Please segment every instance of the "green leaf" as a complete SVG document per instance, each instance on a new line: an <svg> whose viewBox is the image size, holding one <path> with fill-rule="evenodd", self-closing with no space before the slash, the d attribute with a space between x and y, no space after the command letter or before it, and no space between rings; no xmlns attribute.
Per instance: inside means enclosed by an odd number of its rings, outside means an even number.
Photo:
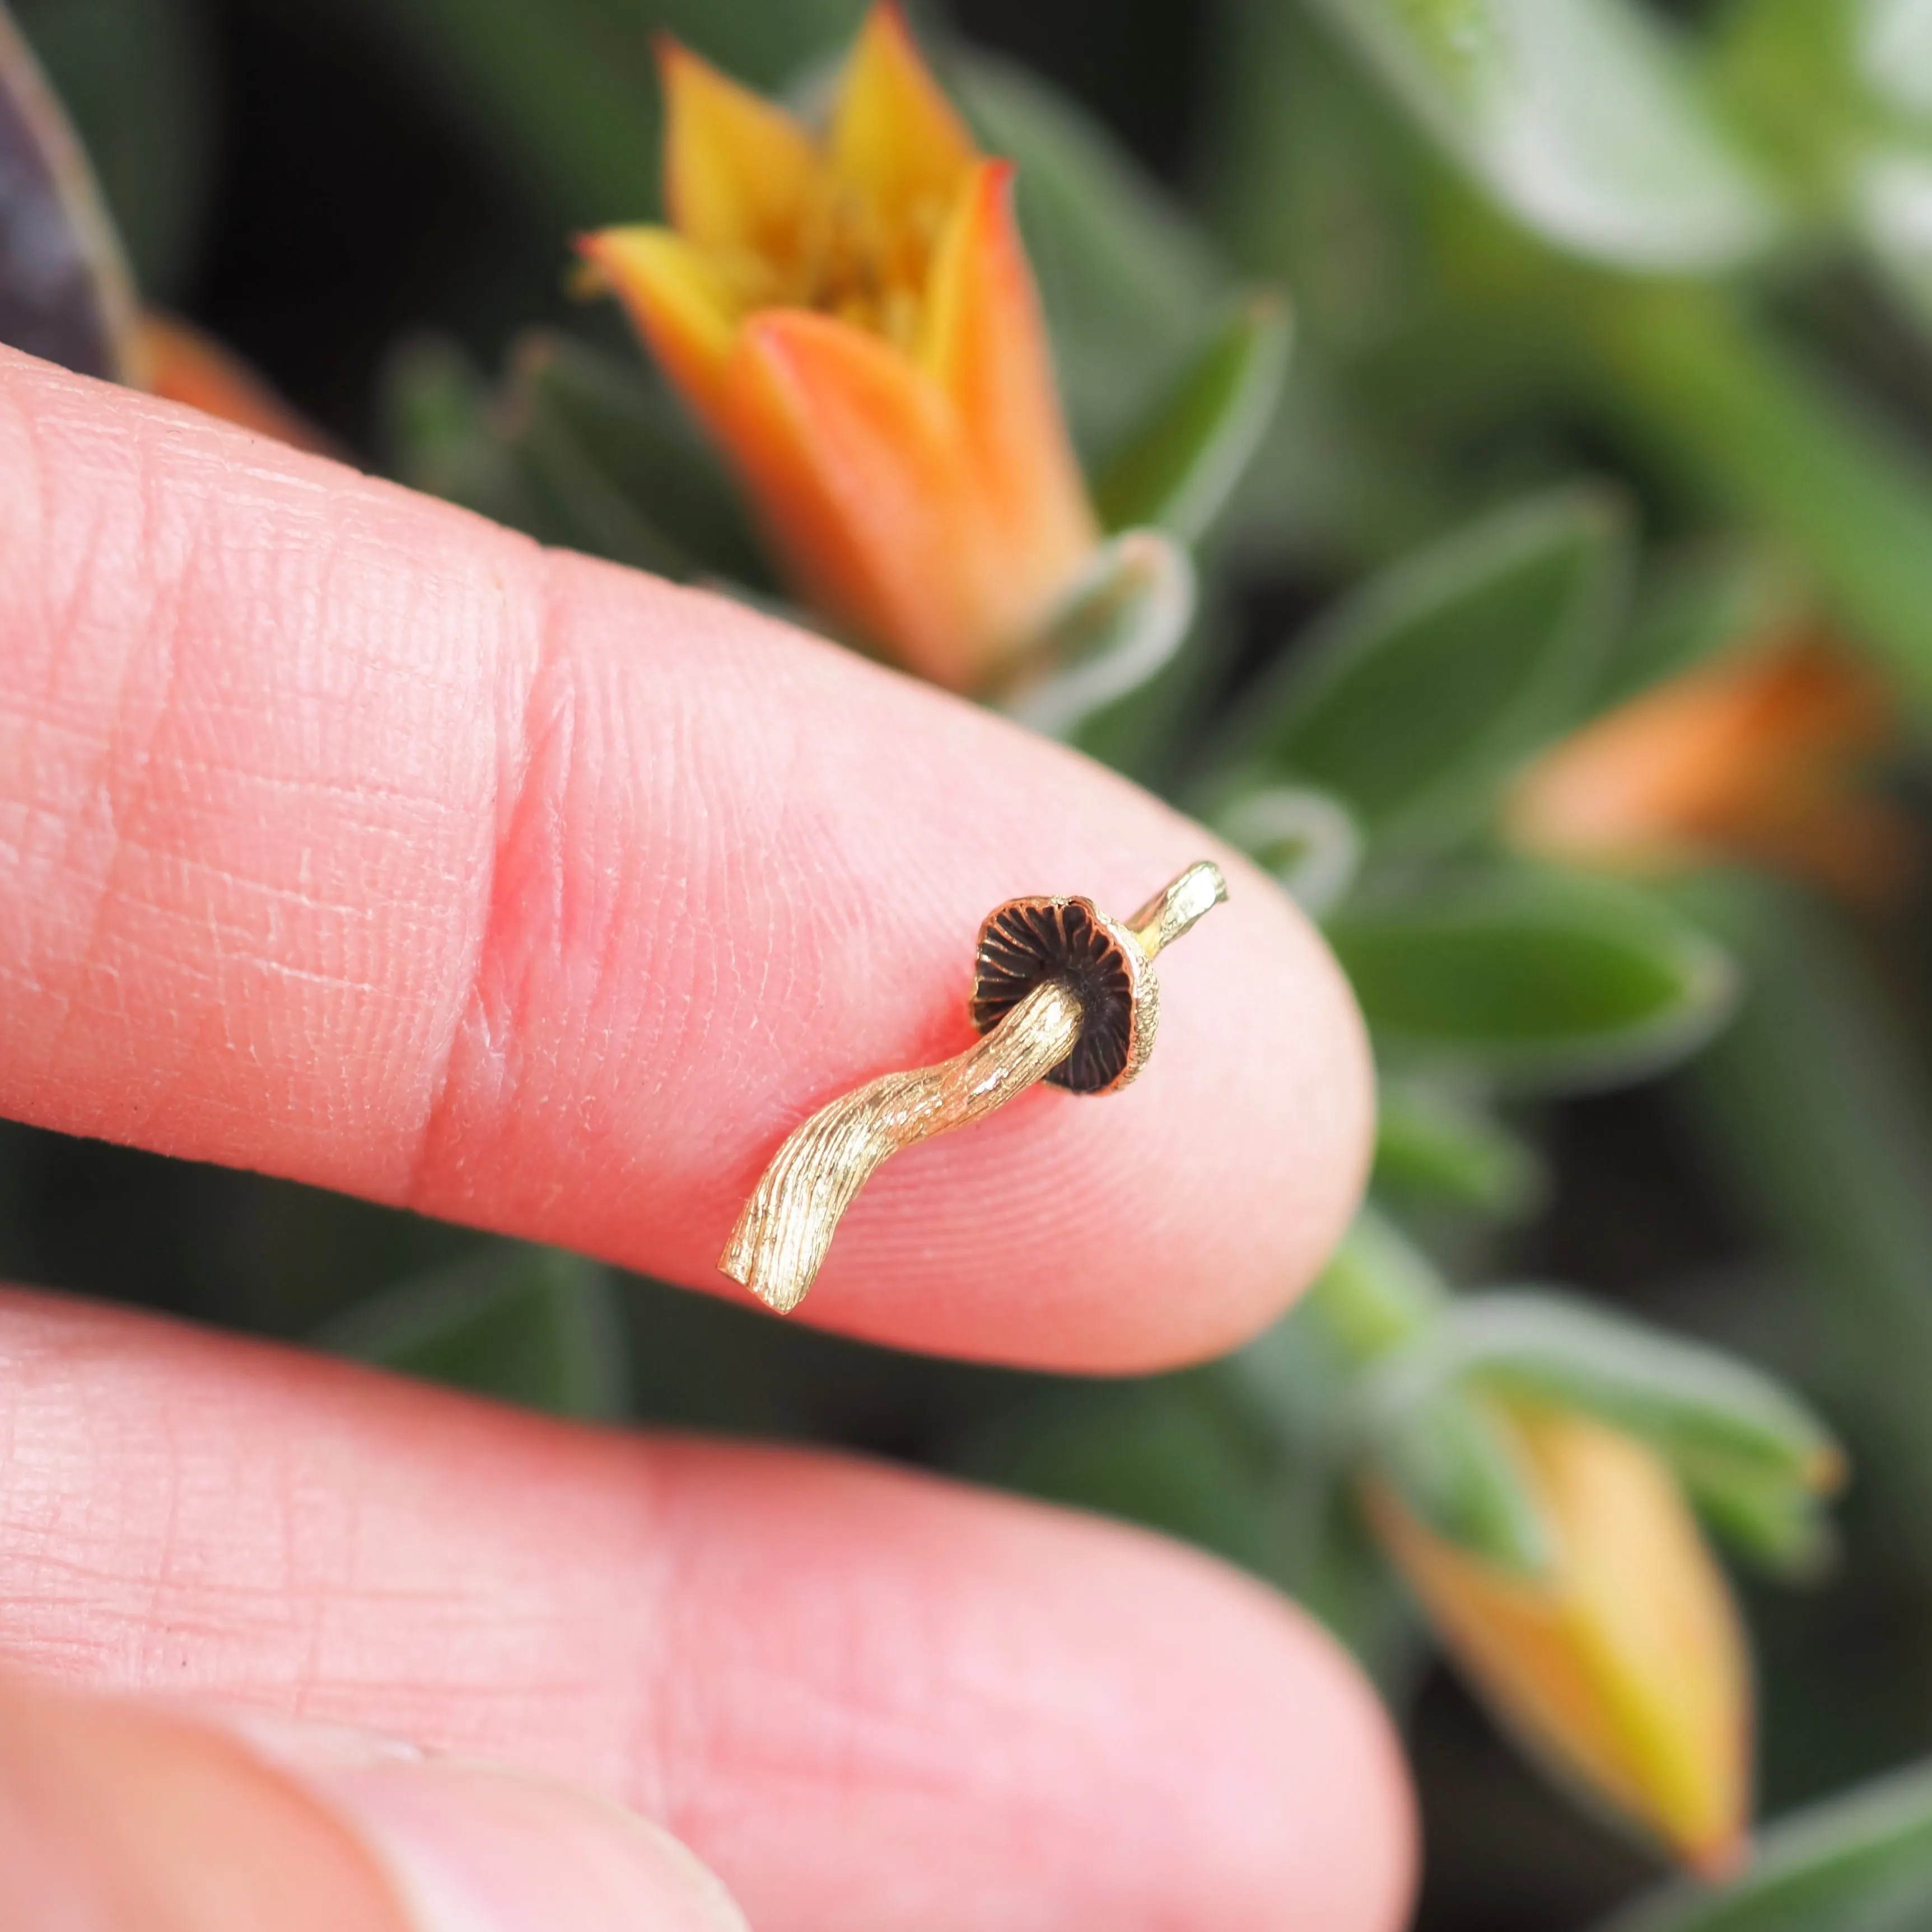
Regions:
<svg viewBox="0 0 1932 1932"><path fill-rule="evenodd" d="M1344 900L1360 868L1364 842L1353 816L1340 802L1328 794L1302 786L1264 786L1231 796L1212 815L1215 829L1256 861L1312 917L1323 916Z"/></svg>
<svg viewBox="0 0 1932 1932"><path fill-rule="evenodd" d="M1231 1409L1256 1426L1282 1460L1302 1468L1335 1461L1353 1423L1349 1409L1360 1364L1346 1338L1337 1334L1306 1298L1245 1345L1214 1366L1211 1373L1224 1384Z"/></svg>
<svg viewBox="0 0 1932 1932"><path fill-rule="evenodd" d="M1820 1580L1837 1562L1839 1544L1832 1525L1817 1496L1749 1467L1707 1462L1699 1468L1689 1490L1702 1518L1736 1553L1788 1583Z"/></svg>
<svg viewBox="0 0 1932 1932"><path fill-rule="evenodd" d="M627 1389L622 1319L608 1273L596 1264L556 1250L492 1242L443 1268L397 1284L360 1303L317 1334L320 1346L413 1376L564 1416L608 1420L626 1412Z"/></svg>
<svg viewBox="0 0 1932 1932"><path fill-rule="evenodd" d="M677 36L744 84L769 92L777 92L814 62L843 58L873 0L572 0L586 18L626 36L661 30Z"/></svg>
<svg viewBox="0 0 1932 1932"><path fill-rule="evenodd" d="M1178 386L1104 469L1094 487L1096 506L1109 530L1157 525L1187 544L1196 544L1208 533L1246 470L1279 403L1291 339L1288 310L1280 296L1265 292L1246 300L1186 372Z"/></svg>
<svg viewBox="0 0 1932 1932"><path fill-rule="evenodd" d="M730 481L676 402L644 369L553 331L530 330L517 340L501 387L490 392L460 349L434 336L408 343L390 359L385 401L398 472L415 486L456 500L544 540L686 581L712 577L760 588L766 580L764 561Z"/></svg>
<svg viewBox="0 0 1932 1932"><path fill-rule="evenodd" d="M1640 272L1706 272L1734 266L1762 253L1779 235L1780 212L1760 170L1723 125L1672 38L1647 8L1628 0L1318 0L1322 12L1498 203L1548 242L1598 262Z"/></svg>
<svg viewBox="0 0 1932 1932"><path fill-rule="evenodd" d="M1191 219L1130 160L1101 128L1072 103L1018 68L981 56L949 64L946 74L986 149L1017 163L1016 206L1055 351L1059 378L1076 442L1090 461L1120 446L1201 350L1227 293L1230 276Z"/></svg>
<svg viewBox="0 0 1932 1932"><path fill-rule="evenodd" d="M425 92L440 100L475 146L523 195L548 207L560 228L650 219L659 210L660 100L650 45L654 31L670 32L748 86L775 92L806 62L843 48L860 23L863 0L358 0L364 17L416 67Z"/></svg>
<svg viewBox="0 0 1932 1932"><path fill-rule="evenodd" d="M1611 301L1600 288L1582 291L1566 312L1572 344L1598 358L1592 375L1598 404L1729 515L1752 520L1814 579L1822 601L1844 621L1847 638L1888 664L1925 713L1932 702L1932 464L1892 416L1866 405L1834 372L1769 331L1719 292L1676 284L1634 289Z"/></svg>
<svg viewBox="0 0 1932 1932"><path fill-rule="evenodd" d="M690 580L699 573L694 561L612 478L566 421L552 409L525 395L507 399L516 414L496 416L496 432L520 478L530 508L521 526L548 544L579 550L677 580Z"/></svg>
<svg viewBox="0 0 1932 1932"><path fill-rule="evenodd" d="M1398 1198L1446 1204L1503 1222L1521 1221L1536 1211L1547 1197L1550 1178L1537 1149L1502 1124L1479 1103L1448 1084L1414 1079L1388 1078L1380 1086L1373 1184L1378 1191Z"/></svg>
<svg viewBox="0 0 1932 1932"><path fill-rule="evenodd" d="M424 92L441 104L478 152L530 200L553 212L560 226L587 226L646 218L657 207L660 112L649 46L650 12L598 6L580 0L551 0L535 7L522 0L357 0L364 17L416 69Z"/></svg>
<svg viewBox="0 0 1932 1932"><path fill-rule="evenodd" d="M714 451L674 398L640 363L614 358L556 331L531 330L514 345L500 412L501 434L560 520L581 528L577 546L683 579L710 574L763 586L769 574L737 490Z"/></svg>
<svg viewBox="0 0 1932 1932"><path fill-rule="evenodd" d="M1723 1512L1761 1512L1778 1491L1802 1514L1803 1501L1835 1486L1843 1470L1843 1454L1818 1417L1778 1382L1732 1357L1616 1316L1554 1291L1488 1293L1455 1303L1432 1328L1426 1375L1462 1386L1474 1385L1503 1397L1543 1402L1588 1413L1647 1442L1672 1463L1695 1496L1707 1479Z"/></svg>
<svg viewBox="0 0 1932 1932"><path fill-rule="evenodd" d="M1429 1325L1448 1299L1449 1290L1430 1261L1389 1217L1372 1206L1362 1208L1306 1299L1304 1314L1333 1340L1340 1359L1358 1366L1374 1360L1406 1342Z"/></svg>
<svg viewBox="0 0 1932 1932"><path fill-rule="evenodd" d="M1103 545L1042 630L1021 656L1018 672L990 697L1009 714L1042 733L1071 738L1089 718L1150 682L1168 663L1186 635L1196 610L1196 580L1187 554L1157 530L1125 532Z"/></svg>
<svg viewBox="0 0 1932 1932"><path fill-rule="evenodd" d="M0 6L0 342L91 376L124 379L131 365L134 297L118 242L82 149L4 6Z"/></svg>
<svg viewBox="0 0 1932 1932"><path fill-rule="evenodd" d="M1389 1484L1409 1512L1438 1535L1479 1558L1515 1575L1534 1576L1544 1569L1551 1555L1549 1537L1516 1454L1481 1406L1451 1386L1414 1388L1394 1372L1372 1377L1365 1398L1364 1442L1373 1470Z"/></svg>
<svg viewBox="0 0 1932 1932"><path fill-rule="evenodd" d="M1546 1538L1512 1448L1479 1405L1451 1386L1426 1388L1389 1370L1426 1343L1449 1292L1428 1259L1384 1214L1364 1208L1302 1305L1226 1361L1221 1370L1232 1395L1291 1466L1306 1474L1312 1486L1299 1537L1319 1546L1333 1527L1325 1490L1369 1468L1390 1484L1412 1513L1443 1537L1514 1573L1534 1572L1547 1558Z"/></svg>
<svg viewBox="0 0 1932 1932"><path fill-rule="evenodd" d="M446 338L426 333L404 340L385 361L381 381L382 434L395 474L410 487L458 503L513 527L532 530L538 521L537 508L515 463L491 421L493 400L482 373L464 351Z"/></svg>
<svg viewBox="0 0 1932 1932"><path fill-rule="evenodd" d="M1416 164L1418 150L1433 162L1406 116L1347 46L1303 8L1260 1L1226 9L1216 40L1210 111L1203 116L1210 202L1220 232L1238 262L1292 290L1302 344L1352 355L1412 325L1408 302L1436 306L1442 298L1418 272L1423 172ZM1292 389L1305 380L1305 364L1298 352Z"/></svg>
<svg viewBox="0 0 1932 1932"><path fill-rule="evenodd" d="M1932 1765L1914 1768L1780 1821L1760 1837L1751 1863L1739 1876L1721 1884L1684 1880L1669 1885L1600 1925L1597 1932L1923 1932L1932 1901Z"/></svg>
<svg viewBox="0 0 1932 1932"><path fill-rule="evenodd" d="M1382 1049L1427 1062L1466 1066L1520 1086L1562 1090L1637 1079L1695 1051L1730 1013L1736 977L1726 954L1657 896L1605 880L1521 868L1380 908L1354 908L1330 921L1328 934Z"/></svg>
<svg viewBox="0 0 1932 1932"><path fill-rule="evenodd" d="M1561 490L1486 519L1384 572L1323 621L1238 722L1223 764L1316 784L1346 800L1373 841L1422 846L1439 845L1479 824L1503 784L1528 757L1572 720L1596 680L1623 593L1628 561L1627 519L1618 500L1593 489Z"/></svg>
<svg viewBox="0 0 1932 1932"><path fill-rule="evenodd" d="M1592 709L1601 712L1732 648L1766 638L1797 616L1798 598L1788 574L1756 547L1722 542L1701 544L1667 557L1651 569L1640 586L1628 628L1616 645Z"/></svg>

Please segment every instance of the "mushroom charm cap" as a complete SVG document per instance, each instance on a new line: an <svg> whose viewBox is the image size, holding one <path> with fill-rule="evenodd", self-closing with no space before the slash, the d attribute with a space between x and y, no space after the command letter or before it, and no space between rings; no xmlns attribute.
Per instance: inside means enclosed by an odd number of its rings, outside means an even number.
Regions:
<svg viewBox="0 0 1932 1932"><path fill-rule="evenodd" d="M1152 1049L1158 1021L1160 988L1149 958L1132 932L1083 897L1025 897L1008 901L988 916L980 932L969 1010L972 1022L982 1035L990 1031L1038 986L1052 982L1066 986L1079 1000L1083 1018L1076 1042L1067 1056L1044 1078L1078 1094L1102 1094L1122 1088L1140 1072Z"/></svg>

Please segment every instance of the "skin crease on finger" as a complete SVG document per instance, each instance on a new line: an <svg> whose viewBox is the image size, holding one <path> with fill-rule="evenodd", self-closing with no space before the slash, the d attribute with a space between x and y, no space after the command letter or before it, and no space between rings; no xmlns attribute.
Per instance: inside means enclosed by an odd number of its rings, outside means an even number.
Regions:
<svg viewBox="0 0 1932 1932"><path fill-rule="evenodd" d="M1020 892L1084 892L1121 915L1196 856L1221 859L1232 899L1162 960L1160 1040L1142 1079L1105 1100L1039 1090L984 1125L908 1151L875 1178L846 1220L806 1318L898 1344L1049 1366L1130 1370L1216 1351L1264 1322L1315 1268L1350 1214L1367 1157L1371 1085L1360 1021L1333 962L1278 890L1204 833L1114 776L980 710L723 602L530 544L464 513L156 403L0 356L0 1111L53 1127L268 1171L582 1250L685 1283L736 1294L714 1271L724 1238L765 1160L806 1112L864 1078L962 1047L974 936L988 909Z"/></svg>
<svg viewBox="0 0 1932 1932"><path fill-rule="evenodd" d="M1376 1700L1334 1645L1287 1604L1214 1562L1132 1530L837 1458L576 1430L338 1364L83 1304L0 1295L0 1576L5 1580L0 1660L84 1686L267 1709L526 1766L632 1804L674 1832L725 1881L760 1932L1053 1932L1103 1925L1111 1932L1396 1932L1413 1882L1413 1825L1399 1752Z"/></svg>

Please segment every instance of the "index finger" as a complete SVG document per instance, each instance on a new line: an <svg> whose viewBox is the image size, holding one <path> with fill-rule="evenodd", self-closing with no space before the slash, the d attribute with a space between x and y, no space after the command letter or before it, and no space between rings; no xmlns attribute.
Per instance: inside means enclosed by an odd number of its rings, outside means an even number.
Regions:
<svg viewBox="0 0 1932 1932"><path fill-rule="evenodd" d="M734 1293L715 1264L739 1206L778 1141L813 1107L884 1070L939 1059L971 1040L963 1004L978 922L997 902L1023 892L1080 892L1124 914L1192 859L1217 856L1230 874L1231 904L1163 960L1160 1046L1135 1086L1102 1102L1041 1090L982 1126L908 1150L874 1179L848 1216L805 1313L824 1324L904 1345L1052 1366L1136 1369L1222 1348L1268 1318L1312 1271L1345 1221L1363 1172L1370 1110L1366 1053L1346 988L1318 940L1273 886L1169 809L1094 765L978 710L720 600L532 544L460 512L165 406L0 353L0 1110L49 1126L268 1172L583 1250L676 1281Z"/></svg>

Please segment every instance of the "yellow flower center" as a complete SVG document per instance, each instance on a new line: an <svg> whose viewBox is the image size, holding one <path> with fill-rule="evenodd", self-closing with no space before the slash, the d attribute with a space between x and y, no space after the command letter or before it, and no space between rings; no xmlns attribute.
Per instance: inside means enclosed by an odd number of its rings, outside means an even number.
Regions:
<svg viewBox="0 0 1932 1932"><path fill-rule="evenodd" d="M828 169L814 178L796 220L760 238L760 246L714 248L706 256L742 314L766 307L802 308L826 314L884 338L910 352L916 345L932 261L950 211L941 196L930 193L887 208L877 196L833 176Z"/></svg>

